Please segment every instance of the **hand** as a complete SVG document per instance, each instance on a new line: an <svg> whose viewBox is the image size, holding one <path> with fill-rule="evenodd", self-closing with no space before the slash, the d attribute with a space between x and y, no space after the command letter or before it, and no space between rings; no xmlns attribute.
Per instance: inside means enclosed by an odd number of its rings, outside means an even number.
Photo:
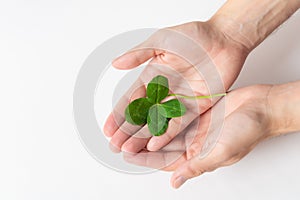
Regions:
<svg viewBox="0 0 300 200"><path fill-rule="evenodd" d="M111 138L110 144L114 151L138 152L146 147L148 150L157 151L167 144L196 118L210 108L216 102L210 99L194 101L187 101L183 100L187 108L187 113L182 117L173 119L169 122L169 126L165 134L161 136L151 138L147 126L139 127L128 124L124 119L124 111L126 106L134 99L145 96L145 85L155 76L159 74L166 76L169 80L170 88L172 92L191 96L200 95L209 95L211 88L207 88L207 82L214 82L216 76L220 76L220 80L215 87L218 88L218 92L222 93L230 87L237 77L249 52L240 44L232 40L227 38L225 33L220 31L213 23L209 22L194 22L172 27L158 31L146 41L137 47L118 58L113 62L113 66L119 69L130 69L136 67L150 59L150 63L141 74L135 83L121 99L108 118L104 128L105 135ZM177 55L161 49L156 49L156 47L160 47L164 48L173 47L185 49L189 41L195 41L200 50L195 51L188 49L182 53L186 57L190 56L192 60L188 62ZM174 33L183 36L189 40L181 46L180 41L173 37ZM198 71L205 73L205 78Z"/></svg>
<svg viewBox="0 0 300 200"><path fill-rule="evenodd" d="M124 159L129 162L134 164L171 171L175 171L171 179L172 186L176 188L180 187L186 180L214 170L223 166L231 165L241 159L253 149L258 143L272 135L274 131L271 121L271 117L270 104L268 97L270 93L272 86L268 85L257 85L232 91L212 108L201 116L201 120L196 120L186 129L175 138L159 152L150 152L144 151L137 154L124 154ZM206 144L209 137L217 135L220 130L220 137L211 139L216 142L210 152L206 150ZM225 118L214 116L223 111L222 106L225 105ZM276 130L281 129L277 126ZM273 105L276 108L280 106Z"/></svg>

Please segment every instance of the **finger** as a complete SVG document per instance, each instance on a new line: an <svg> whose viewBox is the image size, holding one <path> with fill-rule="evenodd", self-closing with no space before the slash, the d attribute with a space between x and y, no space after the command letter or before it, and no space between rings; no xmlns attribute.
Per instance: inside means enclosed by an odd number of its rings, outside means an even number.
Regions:
<svg viewBox="0 0 300 200"><path fill-rule="evenodd" d="M126 140L132 136L143 127L130 124L127 122L125 120L124 114L125 108L121 109L121 113L119 113L119 109L115 108L118 116L122 116L124 121L121 125L111 137L110 146L112 151L116 153L120 152L121 150L122 145L126 142ZM141 87L137 89L131 97L128 97L129 101L130 102L127 102L126 106L132 101L138 98L146 96L145 95L145 88L146 87L142 86Z"/></svg>
<svg viewBox="0 0 300 200"><path fill-rule="evenodd" d="M171 179L171 185L175 188L179 188L187 180L200 175L206 172L214 170L220 166L227 157L225 148L220 144L211 150L209 154L203 154L202 152L204 148L207 148L207 143L211 143L210 136L215 134L213 133L221 131L217 128L224 126L223 125L222 121L217 120L213 122L212 117L214 110L210 109L202 115L201 114L201 119L199 127L197 127L197 132L195 136L192 141L191 145L187 149L187 157L188 161L181 165L174 173ZM217 143L217 140L212 142ZM218 106L215 107L218 108Z"/></svg>
<svg viewBox="0 0 300 200"><path fill-rule="evenodd" d="M130 124L129 123L125 121L122 125L115 133L112 137L109 144L112 151L116 153L119 153L121 150L122 145L125 143L127 139L131 137L131 133L133 134L138 131L138 130L142 128L141 126L137 126Z"/></svg>
<svg viewBox="0 0 300 200"><path fill-rule="evenodd" d="M139 77L137 80L128 90L117 103L112 112L107 119L105 123L103 128L104 134L108 137L112 137L115 133L121 126L124 123L125 119L125 115L124 113L125 109L130 102L138 98L143 97L145 96L146 90L145 86L143 82Z"/></svg>
<svg viewBox="0 0 300 200"><path fill-rule="evenodd" d="M160 149L166 145L174 138L192 122L196 117L196 115L192 112L187 112L184 117L173 118L169 121L169 125L167 130L163 135L156 137L152 137L147 145L147 149L150 151L156 151Z"/></svg>
<svg viewBox="0 0 300 200"><path fill-rule="evenodd" d="M170 143L166 145L162 148L161 147L161 151L186 151L186 145L185 138L186 132L182 131L184 132L182 132L175 137Z"/></svg>
<svg viewBox="0 0 300 200"><path fill-rule="evenodd" d="M199 117L201 119L197 120L197 126L195 126L196 131L192 129L187 132L186 140L189 141L189 146L188 144L186 148L187 154L187 159L190 159L200 153L206 141L209 129L211 125L211 109L210 109Z"/></svg>
<svg viewBox="0 0 300 200"><path fill-rule="evenodd" d="M151 133L150 133L147 125L145 125L145 126L136 132L136 134L126 140L122 146L122 148L121 148L123 152L136 153L140 152L141 150L145 148L150 138L152 137Z"/></svg>
<svg viewBox="0 0 300 200"><path fill-rule="evenodd" d="M110 114L107 119L103 128L104 134L108 137L112 137L115 132L116 132L119 127L119 125L117 124L123 123L123 119L119 119L122 121L116 122L116 118L114 117L113 113L110 113Z"/></svg>
<svg viewBox="0 0 300 200"><path fill-rule="evenodd" d="M171 178L171 183L172 187L177 188L178 188L183 184L189 179L199 176L206 172L212 171L219 167L219 166L221 162L220 158L222 157L216 155L221 153L218 153L214 154L213 151L208 157L202 158L198 156L192 158L184 163L179 167L176 170L173 174Z"/></svg>
<svg viewBox="0 0 300 200"><path fill-rule="evenodd" d="M136 67L140 65L148 60L152 58L156 55L158 55L157 51L154 49L150 49L144 48L141 46L128 52L115 59L112 63L112 64L115 68L124 70L125 69L131 69Z"/></svg>
<svg viewBox="0 0 300 200"><path fill-rule="evenodd" d="M168 144L161 149L163 151L186 151L186 150L191 144L197 134L198 127L200 123L200 118L198 117L191 123L179 134ZM147 125L141 129L133 136L128 139L123 145L122 147L122 151L133 153L136 153L140 151L145 148L149 140L152 136L148 129Z"/></svg>
<svg viewBox="0 0 300 200"><path fill-rule="evenodd" d="M186 162L175 171L171 179L171 184L174 188L178 188L187 180L200 175L206 172L212 171L218 168L218 167L225 166L230 157L234 154L232 147L224 142L225 141L219 142L223 139L220 137L215 137L219 135L222 136L226 135L225 131L230 132L233 130L231 129L227 129L226 125L231 123L227 123L227 118L223 118L224 116L220 115L222 110L221 102L217 102L219 103L202 115L200 127L198 128L198 132L191 146L187 150L187 157L188 161ZM218 112L221 117L217 116ZM224 124L224 120L226 120L225 126ZM235 124L237 123L232 122L231 124ZM214 117L214 120L211 118Z"/></svg>
<svg viewBox="0 0 300 200"><path fill-rule="evenodd" d="M136 154L128 153L124 153L123 156L124 160L129 163L133 164L150 168L158 169L168 171L172 171L176 169L179 166L186 161L185 153L183 152L166 152L162 151L154 152L143 151L141 152Z"/></svg>
<svg viewBox="0 0 300 200"><path fill-rule="evenodd" d="M159 33L161 32L157 32L151 36L145 41L126 53L115 59L112 63L113 66L118 69L131 69L140 65L150 59L162 53L163 53L163 51L158 49L153 48L154 44L162 38L163 38L163 35Z"/></svg>
<svg viewBox="0 0 300 200"><path fill-rule="evenodd" d="M200 125L200 117L198 117L192 122L179 134L169 143L160 150L165 151L187 151L187 148L188 150L190 146L197 136L199 132L198 130ZM202 118L201 121L202 123Z"/></svg>

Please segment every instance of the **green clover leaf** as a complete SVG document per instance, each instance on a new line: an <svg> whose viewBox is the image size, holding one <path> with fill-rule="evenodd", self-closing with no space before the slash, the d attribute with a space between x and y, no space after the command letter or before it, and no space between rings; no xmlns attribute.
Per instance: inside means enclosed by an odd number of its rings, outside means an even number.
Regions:
<svg viewBox="0 0 300 200"><path fill-rule="evenodd" d="M226 93L210 95L208 96L186 96L179 94L169 94L169 88L168 79L163 76L159 75L155 77L148 83L146 93L147 97L137 99L133 101L126 107L125 112L125 120L129 123L135 125L143 125L147 124L150 132L153 136L159 136L165 133L168 127L169 120L172 118L183 116L187 110L184 104L179 101L178 99L174 99L161 103L167 96L171 96L188 99L198 99L218 97L225 96Z"/></svg>
<svg viewBox="0 0 300 200"><path fill-rule="evenodd" d="M169 118L179 117L184 115L186 111L186 107L177 99L173 99L166 102L161 104L161 105L164 109L164 112L162 114L164 117Z"/></svg>
<svg viewBox="0 0 300 200"><path fill-rule="evenodd" d="M155 136L159 136L166 132L166 131L168 127L168 122L169 120L164 116L165 114L165 110L162 106L161 104L154 104L149 110L148 114L147 119L148 128L151 134Z"/></svg>
<svg viewBox="0 0 300 200"><path fill-rule="evenodd" d="M147 123L147 117L149 108L153 105L151 102L149 102L147 98L139 98L130 103L127 107L125 111L125 117L127 122L134 125L142 125Z"/></svg>
<svg viewBox="0 0 300 200"><path fill-rule="evenodd" d="M169 90L168 80L166 77L159 75L158 75L149 82L151 83L148 84L146 93L149 100L150 101L154 103L158 103L168 96Z"/></svg>

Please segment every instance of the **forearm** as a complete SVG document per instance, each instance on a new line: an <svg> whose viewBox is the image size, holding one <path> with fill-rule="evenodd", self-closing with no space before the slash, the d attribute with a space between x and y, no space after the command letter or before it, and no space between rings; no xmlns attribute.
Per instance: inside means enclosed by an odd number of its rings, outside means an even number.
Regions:
<svg viewBox="0 0 300 200"><path fill-rule="evenodd" d="M228 0L217 12L210 21L220 28L224 35L230 38L243 45L249 52L262 42L266 37L285 21L295 12L300 8L300 0Z"/></svg>
<svg viewBox="0 0 300 200"><path fill-rule="evenodd" d="M270 91L268 96L269 108L269 113L271 124L270 132L272 136L276 136L281 134L285 134L291 132L300 131L300 81L279 85L275 85Z"/></svg>

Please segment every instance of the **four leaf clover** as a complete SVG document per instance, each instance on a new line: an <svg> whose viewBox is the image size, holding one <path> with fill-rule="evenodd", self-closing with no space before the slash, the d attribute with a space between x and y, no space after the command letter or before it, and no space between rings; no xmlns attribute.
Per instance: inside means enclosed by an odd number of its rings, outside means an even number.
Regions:
<svg viewBox="0 0 300 200"><path fill-rule="evenodd" d="M125 110L125 117L126 121L134 125L142 125L147 124L149 130L151 134L155 136L159 136L165 133L168 127L169 120L175 117L179 117L185 114L186 108L178 99L174 99L167 101L163 103L162 102L169 94L169 87L168 80L165 76L158 75L151 80L147 86L146 97L137 99L133 101L129 104Z"/></svg>

